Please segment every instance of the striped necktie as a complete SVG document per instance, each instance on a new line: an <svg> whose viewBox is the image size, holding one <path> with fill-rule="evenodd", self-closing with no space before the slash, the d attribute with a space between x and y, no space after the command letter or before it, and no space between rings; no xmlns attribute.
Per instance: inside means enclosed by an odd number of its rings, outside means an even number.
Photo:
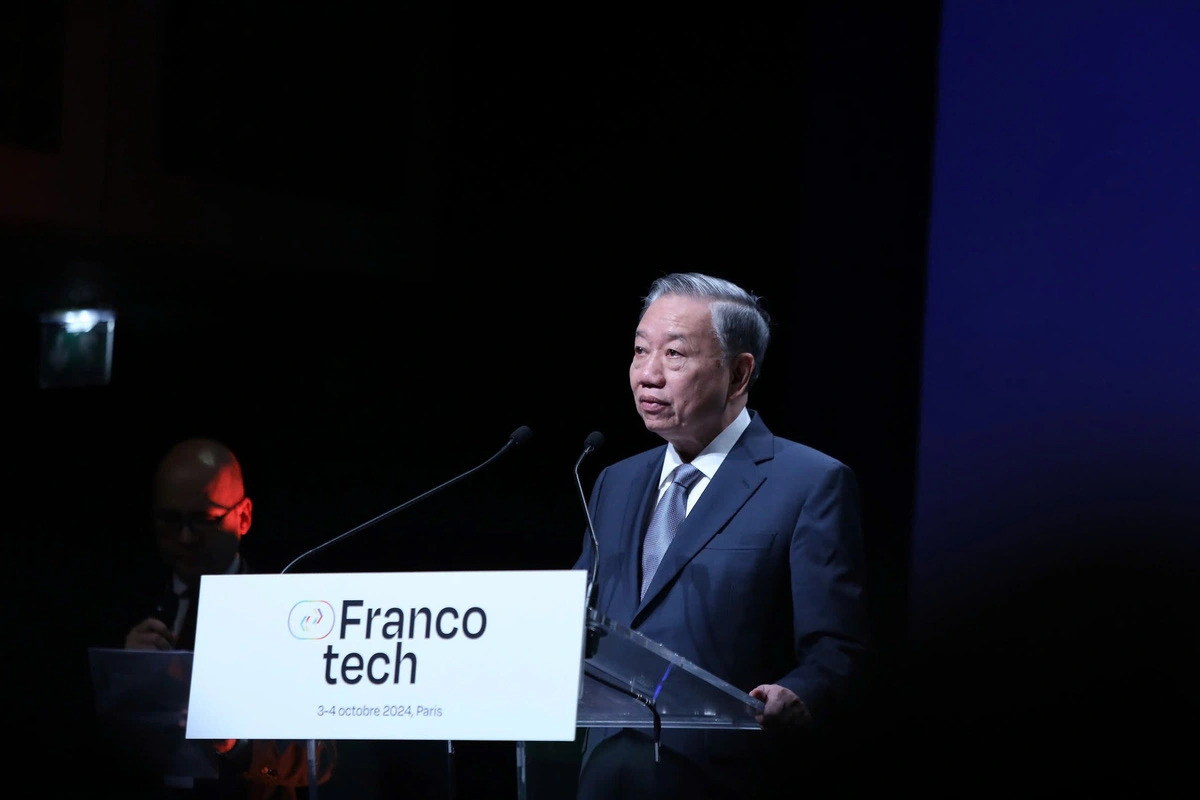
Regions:
<svg viewBox="0 0 1200 800"><path fill-rule="evenodd" d="M640 598L644 598L647 589L682 520L686 515L687 494L695 483L702 477L703 473L690 464L681 464L672 472L670 484L654 510L643 542L642 563L642 578Z"/></svg>

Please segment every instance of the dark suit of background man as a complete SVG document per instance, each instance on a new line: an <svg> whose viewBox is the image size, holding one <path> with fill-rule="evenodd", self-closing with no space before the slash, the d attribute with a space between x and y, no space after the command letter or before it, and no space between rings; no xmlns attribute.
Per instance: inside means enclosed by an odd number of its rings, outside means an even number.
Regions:
<svg viewBox="0 0 1200 800"><path fill-rule="evenodd" d="M757 731L663 730L661 763L655 763L651 736L637 729L589 729L579 779L579 798L757 798L785 794L804 797L808 749L855 691L868 651L864 588L865 570L857 483L849 467L812 448L774 435L760 416L747 408L749 390L759 376L769 338L769 319L756 296L725 280L694 273L666 275L652 284L636 330L629 374L636 409L647 427L667 443L609 466L598 475L588 502L599 546L597 610L647 636L766 703ZM640 600L642 542L649 519L674 467L689 462L704 474L689 493L687 514ZM575 568L590 568L593 550L589 534Z"/></svg>

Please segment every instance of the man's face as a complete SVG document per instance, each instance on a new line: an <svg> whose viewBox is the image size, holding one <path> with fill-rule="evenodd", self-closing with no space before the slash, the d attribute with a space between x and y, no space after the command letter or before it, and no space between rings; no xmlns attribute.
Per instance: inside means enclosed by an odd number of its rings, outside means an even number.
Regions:
<svg viewBox="0 0 1200 800"><path fill-rule="evenodd" d="M164 477L155 487L155 526L159 555L188 585L197 586L201 574L223 574L238 552L241 537L249 526L249 501L223 470L210 479L182 472Z"/></svg>
<svg viewBox="0 0 1200 800"><path fill-rule="evenodd" d="M730 371L723 362L721 350L713 328L708 301L680 296L664 296L652 303L643 315L635 334L634 353L630 368L630 382L638 412L648 429L670 442L687 458L695 456L726 426L725 416L730 387Z"/></svg>

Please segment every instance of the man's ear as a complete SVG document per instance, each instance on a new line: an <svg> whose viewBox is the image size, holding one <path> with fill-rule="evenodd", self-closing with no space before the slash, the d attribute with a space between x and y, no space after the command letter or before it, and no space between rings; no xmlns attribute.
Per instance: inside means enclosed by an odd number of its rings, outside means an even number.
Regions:
<svg viewBox="0 0 1200 800"><path fill-rule="evenodd" d="M753 373L755 360L751 353L741 353L733 360L731 369L728 396L734 398L747 392L750 378Z"/></svg>
<svg viewBox="0 0 1200 800"><path fill-rule="evenodd" d="M248 497L244 497L236 512L237 516L236 530L239 540L247 533L250 528L252 520L252 500Z"/></svg>

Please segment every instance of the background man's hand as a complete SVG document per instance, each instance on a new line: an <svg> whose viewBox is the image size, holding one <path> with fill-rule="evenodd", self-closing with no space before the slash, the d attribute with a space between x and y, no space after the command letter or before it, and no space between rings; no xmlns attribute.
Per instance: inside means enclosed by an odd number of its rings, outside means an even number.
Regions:
<svg viewBox="0 0 1200 800"><path fill-rule="evenodd" d="M125 649L153 650L170 650L174 647L175 637L165 623L154 617L148 617L133 627L128 633L125 639Z"/></svg>

